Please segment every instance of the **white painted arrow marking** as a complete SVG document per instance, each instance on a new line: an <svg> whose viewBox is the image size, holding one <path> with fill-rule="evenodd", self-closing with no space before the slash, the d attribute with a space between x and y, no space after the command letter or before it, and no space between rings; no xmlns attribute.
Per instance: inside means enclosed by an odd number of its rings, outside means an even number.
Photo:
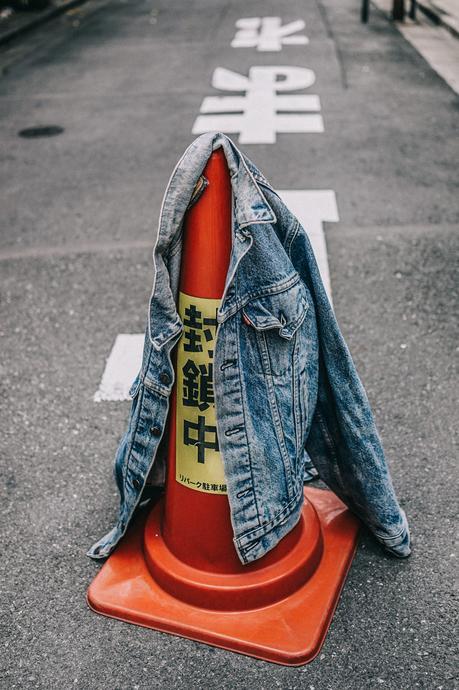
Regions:
<svg viewBox="0 0 459 690"><path fill-rule="evenodd" d="M112 349L107 361L100 385L94 396L94 402L107 401L121 401L129 399L128 391L141 366L144 337L144 334L118 334Z"/></svg>
<svg viewBox="0 0 459 690"><path fill-rule="evenodd" d="M332 299L328 260L325 237L323 227L323 222L338 222L339 218L335 192L331 190L277 190L286 205L297 218L307 233L312 245L325 288L331 303Z"/></svg>

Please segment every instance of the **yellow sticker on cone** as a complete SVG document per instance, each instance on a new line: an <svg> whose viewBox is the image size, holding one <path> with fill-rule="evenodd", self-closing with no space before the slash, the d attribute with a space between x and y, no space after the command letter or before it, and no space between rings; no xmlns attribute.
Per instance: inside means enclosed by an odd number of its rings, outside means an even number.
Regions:
<svg viewBox="0 0 459 690"><path fill-rule="evenodd" d="M220 299L196 298L180 292L178 309L184 328L178 344L177 359L177 400L176 423L176 481L190 488L207 493L226 494L227 489L217 434L213 377L214 350L217 325L216 313L220 303Z"/></svg>

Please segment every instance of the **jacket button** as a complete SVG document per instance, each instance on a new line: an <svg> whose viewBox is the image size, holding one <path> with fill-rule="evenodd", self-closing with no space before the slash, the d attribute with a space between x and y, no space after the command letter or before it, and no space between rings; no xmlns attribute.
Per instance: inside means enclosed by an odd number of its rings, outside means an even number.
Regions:
<svg viewBox="0 0 459 690"><path fill-rule="evenodd" d="M139 490L141 488L142 484L142 482L138 479L137 478L133 480L133 487L137 490Z"/></svg>
<svg viewBox="0 0 459 690"><path fill-rule="evenodd" d="M165 373L161 373L159 379L160 377L160 382L166 385L170 383L171 379L168 373L163 372Z"/></svg>
<svg viewBox="0 0 459 690"><path fill-rule="evenodd" d="M152 435L157 437L161 435L161 430L160 428L156 426L152 426L150 429L150 431Z"/></svg>

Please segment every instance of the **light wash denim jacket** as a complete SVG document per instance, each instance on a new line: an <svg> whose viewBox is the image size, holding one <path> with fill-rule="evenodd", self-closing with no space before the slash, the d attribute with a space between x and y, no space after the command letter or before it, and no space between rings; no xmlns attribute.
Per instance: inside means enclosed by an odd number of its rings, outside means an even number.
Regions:
<svg viewBox="0 0 459 690"><path fill-rule="evenodd" d="M214 358L214 388L219 444L224 467L236 550L242 563L254 562L275 546L298 522L303 501L303 482L317 474L369 528L386 549L401 558L410 554L410 539L405 512L399 507L369 403L325 291L307 233L255 166L222 133L208 133L197 138L187 149L172 174L163 199L154 254L155 278L149 305L142 366L129 391L132 399L129 421L115 456L115 476L121 499L117 524L87 552L94 559L108 556L125 533L149 476L164 478L166 440L163 436L175 374L170 355L184 327L176 309L182 242L182 220L212 150L222 146L230 169L233 196L233 245L223 298L217 316L218 326Z"/></svg>

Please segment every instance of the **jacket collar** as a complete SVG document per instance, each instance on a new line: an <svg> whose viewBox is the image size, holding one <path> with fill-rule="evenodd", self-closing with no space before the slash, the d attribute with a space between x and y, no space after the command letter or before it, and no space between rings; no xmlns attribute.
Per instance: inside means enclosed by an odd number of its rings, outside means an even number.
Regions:
<svg viewBox="0 0 459 690"><path fill-rule="evenodd" d="M237 236L246 226L276 222L276 217L261 190L247 164L245 158L230 139L223 134L214 132L201 135L188 147L176 166L171 176L164 195L160 213L158 233L153 255L155 267L155 276L149 306L149 337L154 346L159 349L181 329L181 323L176 310L176 285L172 289L168 274L167 258L180 239L183 218L192 197L196 185L213 151L221 147L224 152L230 172L234 203L235 232ZM165 326L165 316L167 316L167 330L153 337L154 325L160 322Z"/></svg>
<svg viewBox="0 0 459 690"><path fill-rule="evenodd" d="M223 148L230 172L235 204L234 211L238 229L254 224L276 222L276 217L249 168L243 155L226 135L219 133L206 133L197 138L186 150L174 169L165 192L161 209L158 233L157 251L165 250L178 232L183 218L193 193L194 188L213 151L220 147Z"/></svg>

